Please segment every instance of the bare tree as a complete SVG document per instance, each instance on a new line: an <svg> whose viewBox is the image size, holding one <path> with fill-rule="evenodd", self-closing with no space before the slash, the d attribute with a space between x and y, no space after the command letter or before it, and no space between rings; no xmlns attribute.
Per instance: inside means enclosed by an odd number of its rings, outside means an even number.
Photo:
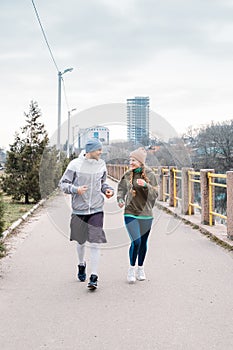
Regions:
<svg viewBox="0 0 233 350"><path fill-rule="evenodd" d="M194 157L196 166L200 168L211 168L215 169L219 173L227 171L233 168L233 163L233 120L232 120L214 124L213 122L205 128L202 128L196 138L196 142L195 155Z"/></svg>

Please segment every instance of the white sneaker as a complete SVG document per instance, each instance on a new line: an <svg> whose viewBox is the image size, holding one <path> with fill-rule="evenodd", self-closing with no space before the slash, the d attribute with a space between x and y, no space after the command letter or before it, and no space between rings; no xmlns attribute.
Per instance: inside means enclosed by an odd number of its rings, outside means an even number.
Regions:
<svg viewBox="0 0 233 350"><path fill-rule="evenodd" d="M135 273L135 269L134 267L130 267L128 271L127 280L129 283L134 283L136 282Z"/></svg>
<svg viewBox="0 0 233 350"><path fill-rule="evenodd" d="M136 276L137 280L142 281L146 279L146 277L143 266L139 266L137 270L137 272Z"/></svg>

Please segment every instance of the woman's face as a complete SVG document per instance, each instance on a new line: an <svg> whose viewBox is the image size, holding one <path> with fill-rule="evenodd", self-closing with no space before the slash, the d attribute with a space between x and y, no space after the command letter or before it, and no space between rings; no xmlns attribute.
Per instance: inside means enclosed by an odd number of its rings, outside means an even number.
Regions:
<svg viewBox="0 0 233 350"><path fill-rule="evenodd" d="M141 163L134 158L132 157L130 157L129 164L130 164L130 168L133 170L137 168L141 167Z"/></svg>

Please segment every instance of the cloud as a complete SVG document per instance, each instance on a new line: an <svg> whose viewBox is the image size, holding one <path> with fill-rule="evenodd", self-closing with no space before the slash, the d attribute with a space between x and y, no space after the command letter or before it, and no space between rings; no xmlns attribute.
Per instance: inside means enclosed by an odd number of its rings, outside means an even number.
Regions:
<svg viewBox="0 0 233 350"><path fill-rule="evenodd" d="M127 98L139 95L150 96L152 109L169 119L172 125L178 125L178 118L183 118L186 122L179 122L181 126L203 118L224 117L231 114L233 106L231 100L233 70L232 66L233 34L233 0L227 0L96 0L61 0L35 1L47 37L58 66L61 71L66 68L73 67L74 71L64 76L66 91L70 106L85 110L89 107L106 103L125 102ZM56 125L57 105L57 72L43 37L31 1L13 1L1 3L0 19L2 36L1 40L0 65L1 79L0 92L2 99L0 113L8 118L16 128L19 123L18 115L27 110L31 99L36 100L45 116L46 123L50 128ZM63 95L63 120L67 113Z"/></svg>

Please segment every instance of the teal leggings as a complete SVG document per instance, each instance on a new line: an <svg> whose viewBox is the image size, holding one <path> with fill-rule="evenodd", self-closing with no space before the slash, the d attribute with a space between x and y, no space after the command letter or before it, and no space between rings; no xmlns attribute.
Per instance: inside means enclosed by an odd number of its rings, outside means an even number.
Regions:
<svg viewBox="0 0 233 350"><path fill-rule="evenodd" d="M131 217L129 217L125 216L124 219L126 227L127 230L131 241L131 244L129 250L129 254L130 264L131 266L135 266L136 260L138 257L138 266L142 266L143 265L147 250L147 243L152 224L153 219L152 218L146 219L138 219Z"/></svg>

